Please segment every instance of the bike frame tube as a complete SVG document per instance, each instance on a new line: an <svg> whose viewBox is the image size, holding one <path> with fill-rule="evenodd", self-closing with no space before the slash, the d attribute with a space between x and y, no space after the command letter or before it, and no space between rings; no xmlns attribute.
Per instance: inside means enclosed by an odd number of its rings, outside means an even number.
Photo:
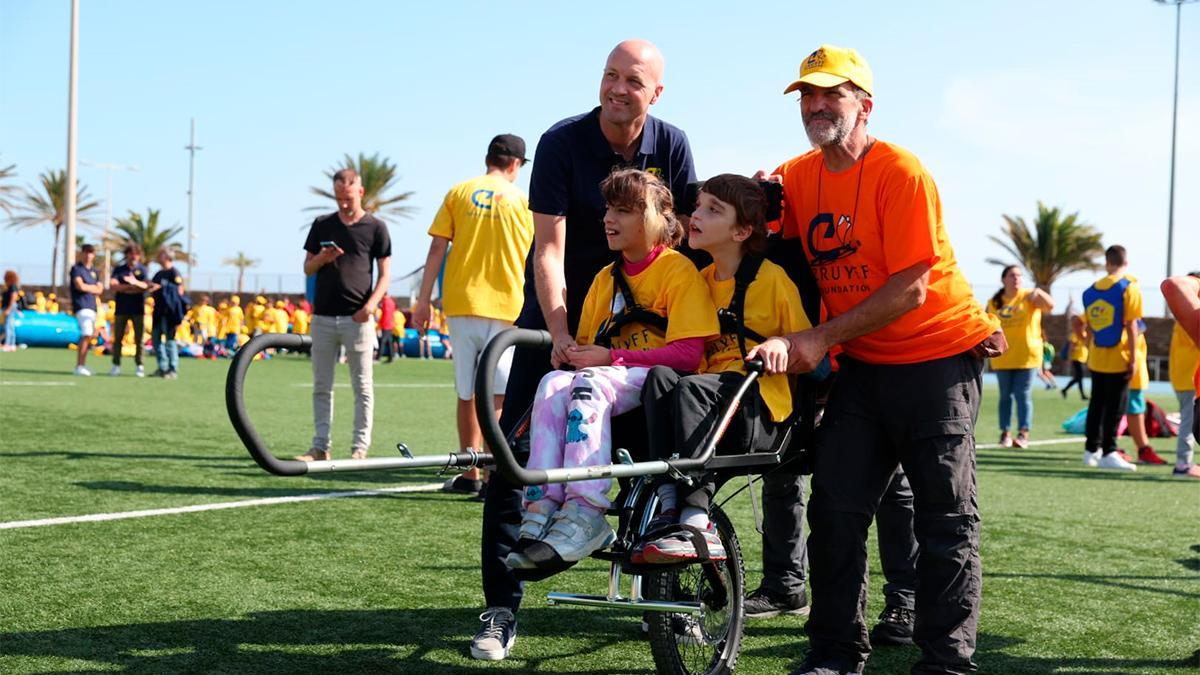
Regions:
<svg viewBox="0 0 1200 675"><path fill-rule="evenodd" d="M244 393L245 378L249 367L257 355L268 349L287 349L291 351L307 351L311 348L312 338L307 335L285 334L263 334L253 338L240 348L233 358L226 380L226 405L230 420L241 441L257 464L269 473L282 476L299 476L316 473L435 467L452 468L466 468L491 465L492 458L490 454L471 451L410 457L333 460L310 462L278 459L265 445L245 410Z"/></svg>
<svg viewBox="0 0 1200 675"><path fill-rule="evenodd" d="M761 364L753 361L748 364L749 371L732 397L724 404L716 429L700 453L696 457L576 468L527 469L520 464L500 427L492 406L495 376L501 355L511 346L545 350L553 345L548 331L513 328L500 332L490 341L481 354L476 376L475 402L477 415L486 445L492 451L497 468L509 482L520 485L536 485L602 478L618 478L665 474L671 472L687 473L701 471L714 454L721 435L732 419L742 398L761 371Z"/></svg>

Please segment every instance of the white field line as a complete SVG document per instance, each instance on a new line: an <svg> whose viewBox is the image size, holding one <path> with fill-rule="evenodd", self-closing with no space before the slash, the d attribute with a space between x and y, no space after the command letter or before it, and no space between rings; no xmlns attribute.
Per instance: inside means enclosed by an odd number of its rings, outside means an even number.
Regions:
<svg viewBox="0 0 1200 675"><path fill-rule="evenodd" d="M320 493L316 494L255 499L167 508L94 514L20 521L0 522L0 530L38 527L87 522L97 522L228 509L344 498L384 495L388 494L438 491L443 487L441 483L365 490Z"/></svg>
<svg viewBox="0 0 1200 675"><path fill-rule="evenodd" d="M1029 446L1075 443L1083 443L1083 435L1076 435L1068 438L1053 439L1029 441ZM1003 447L998 443L992 443L988 444L982 444L976 445L976 450L999 449Z"/></svg>
<svg viewBox="0 0 1200 675"><path fill-rule="evenodd" d="M372 388L412 388L416 389L433 388L451 388L455 386L453 383L374 383ZM312 383L295 383L291 386L298 388L312 388ZM352 384L346 383L335 383L334 388L350 388Z"/></svg>
<svg viewBox="0 0 1200 675"><path fill-rule="evenodd" d="M73 381L6 381L0 380L0 386L76 386L77 383Z"/></svg>

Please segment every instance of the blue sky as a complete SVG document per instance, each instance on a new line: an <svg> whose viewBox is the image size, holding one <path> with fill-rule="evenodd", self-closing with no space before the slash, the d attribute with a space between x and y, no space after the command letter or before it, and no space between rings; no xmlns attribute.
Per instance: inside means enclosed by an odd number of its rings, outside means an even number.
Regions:
<svg viewBox="0 0 1200 675"><path fill-rule="evenodd" d="M981 293L996 288L1000 270L983 260L1004 254L986 235L999 233L1002 214L1031 216L1039 199L1077 212L1131 252L1134 270L1152 289L1165 271L1174 9L1146 0L799 3L308 2L174 2L81 0L79 158L139 166L140 172L114 175L113 212L159 208L167 224L186 224L188 119L197 119L196 286L209 277L226 286L234 271L219 264L240 249L261 260L262 284L272 291L281 273L289 285L299 283L305 207L321 203L309 190L344 153L378 152L398 163L402 189L415 191L416 217L389 223L395 244L393 270L406 271L421 265L428 243L425 231L448 187L481 171L486 142L497 132L517 132L533 146L550 123L595 106L604 56L621 38L644 37L658 43L667 60L664 96L651 111L689 133L700 175L770 168L807 148L794 95L780 95L804 56L822 42L857 47L871 63L877 86L871 133L907 147L923 159L940 186L949 233L965 272ZM22 186L45 170L65 166L69 0L5 0L0 3L0 163L16 164ZM1200 193L1186 188L1200 183L1200 5L1184 6L1177 177L1175 271L1200 267ZM33 282L48 269L51 231L0 230L0 267L20 266ZM82 166L79 175L94 197L105 198L106 173ZM1089 276L1074 276L1060 283L1059 298L1088 284Z"/></svg>

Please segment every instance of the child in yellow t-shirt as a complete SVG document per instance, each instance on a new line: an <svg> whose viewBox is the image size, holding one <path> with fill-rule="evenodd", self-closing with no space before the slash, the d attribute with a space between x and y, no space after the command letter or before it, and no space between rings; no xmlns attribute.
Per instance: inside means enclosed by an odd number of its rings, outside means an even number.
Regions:
<svg viewBox="0 0 1200 675"><path fill-rule="evenodd" d="M591 467L611 464L610 418L639 406L643 383L651 368L660 364L694 372L702 363L705 340L720 333L715 311L703 280L691 262L672 248L683 238L682 226L674 216L671 191L658 177L632 168L615 171L600 186L608 208L604 220L609 248L622 254L619 261L599 271L585 297L575 343L554 344L550 362L556 367L571 365L577 370L554 370L540 381L532 413L531 453L527 466L532 469ZM548 547L564 561L576 561L611 543L614 535L605 518L611 479L529 486L524 493L524 512L518 545L506 561L512 568L532 568L533 546Z"/></svg>
<svg viewBox="0 0 1200 675"><path fill-rule="evenodd" d="M1089 400L1083 388L1083 379L1088 356L1088 340L1086 324L1081 315L1071 315L1070 320L1070 333L1068 341L1068 352L1067 356L1071 367L1071 378L1061 391L1061 395L1065 399L1070 389L1077 386L1082 400Z"/></svg>
<svg viewBox="0 0 1200 675"><path fill-rule="evenodd" d="M689 246L709 253L715 261L701 272L715 307L727 308L720 335L706 341L703 374L683 376L671 368L657 367L648 374L643 395L652 459L663 459L676 452L685 457L698 455L713 433L722 408L746 378L746 360L755 357L761 344L765 350L775 346L770 338L811 329L797 289L783 268L761 257L767 242L767 196L755 180L725 173L703 183L690 223ZM787 372L762 375L745 393L717 448L718 452L748 453L769 451L792 413L792 395ZM724 559L725 549L709 518L710 502L718 487L715 477L709 474L693 485L668 482L657 487L661 510L650 530L678 524L695 528L703 535L711 560ZM632 554L635 561L649 564L685 562L699 557L689 532L679 529L639 545ZM751 279L739 306L734 306L738 275ZM781 368L786 369L786 347Z"/></svg>

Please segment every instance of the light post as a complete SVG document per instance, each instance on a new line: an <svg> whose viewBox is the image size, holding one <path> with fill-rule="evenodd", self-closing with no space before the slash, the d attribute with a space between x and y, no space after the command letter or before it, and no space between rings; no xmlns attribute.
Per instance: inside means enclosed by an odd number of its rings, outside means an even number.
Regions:
<svg viewBox="0 0 1200 675"><path fill-rule="evenodd" d="M1182 5L1197 0L1155 0L1158 4L1175 5L1176 9L1175 51L1174 62L1174 88L1173 99L1169 196L1168 215L1168 236L1166 256L1166 277L1172 277L1175 184L1178 97L1179 85L1180 30Z"/></svg>
<svg viewBox="0 0 1200 675"><path fill-rule="evenodd" d="M79 12L78 0L72 0L71 5L68 111L67 164L65 172L64 218L65 232L63 267L63 282L70 286L70 268L76 256L75 247L75 235L77 215L77 177L76 172L77 128L78 58L78 34ZM51 269L51 281L54 288L58 288L57 270Z"/></svg>
<svg viewBox="0 0 1200 675"><path fill-rule="evenodd" d="M195 121L192 117L189 144L183 148L189 151L189 160L188 207L187 242L188 271L186 285L188 289L192 289L192 272L194 267L193 248L194 244L193 223L194 181L195 152L204 148L196 145L195 132Z"/></svg>
<svg viewBox="0 0 1200 675"><path fill-rule="evenodd" d="M102 245L104 252L103 275L103 285L107 289L111 269L110 226L113 222L112 211L112 195L113 171L130 171L135 172L139 171L138 166L98 162L82 160L81 165L106 170L107 176L106 215L102 239Z"/></svg>

